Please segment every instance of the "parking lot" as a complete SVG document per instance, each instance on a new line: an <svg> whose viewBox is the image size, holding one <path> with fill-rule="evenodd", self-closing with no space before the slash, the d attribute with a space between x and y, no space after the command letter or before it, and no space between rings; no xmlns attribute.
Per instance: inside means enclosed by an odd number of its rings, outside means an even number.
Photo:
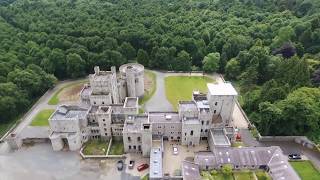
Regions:
<svg viewBox="0 0 320 180"><path fill-rule="evenodd" d="M139 175L135 173L126 173L128 170L118 171L116 166L118 159L88 159L84 160L80 157L79 152L61 151L57 152L53 151L50 143L39 143L29 146L24 146L19 150L12 152L7 152L4 146L1 146L0 151L0 180L19 180L24 179L29 180L81 180L104 180L108 179L115 180L139 180L141 176L134 176L134 174ZM145 161L139 159L136 164L136 165ZM140 174L147 173L149 169L147 169ZM126 168L128 164L126 161L125 168Z"/></svg>
<svg viewBox="0 0 320 180"><path fill-rule="evenodd" d="M143 158L141 154L137 154L131 153L132 154L127 154L127 157L125 161L126 166L125 171L128 175L129 174L133 176L136 176L141 177L149 173L149 168L144 170L140 172L137 169L138 166L142 164L149 164L149 158ZM134 167L133 169L129 169L128 167L129 165L129 161L131 160L135 161L134 163Z"/></svg>
<svg viewBox="0 0 320 180"><path fill-rule="evenodd" d="M163 171L166 175L167 172L170 176L173 176L175 171L180 170L181 172L181 167L182 161L188 158L194 159L194 152L203 151L207 151L208 145L206 142L201 142L199 146L191 147L180 145L180 142L178 142L164 141L164 148ZM178 154L176 155L173 154L173 148L175 145L178 149Z"/></svg>

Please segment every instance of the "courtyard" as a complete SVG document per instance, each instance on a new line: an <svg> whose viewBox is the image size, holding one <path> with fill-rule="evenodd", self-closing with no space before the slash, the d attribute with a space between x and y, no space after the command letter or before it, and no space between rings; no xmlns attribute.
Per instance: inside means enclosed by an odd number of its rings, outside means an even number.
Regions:
<svg viewBox="0 0 320 180"><path fill-rule="evenodd" d="M193 160L194 154L195 152L202 151L208 151L208 143L206 142L202 142L197 146L189 146L191 147L185 146L180 144L180 142L168 141L164 141L163 165L163 170L164 174L168 174L171 176L182 173L181 172L181 167L182 161L186 160ZM173 154L173 147L177 147L178 149L178 154L176 155Z"/></svg>

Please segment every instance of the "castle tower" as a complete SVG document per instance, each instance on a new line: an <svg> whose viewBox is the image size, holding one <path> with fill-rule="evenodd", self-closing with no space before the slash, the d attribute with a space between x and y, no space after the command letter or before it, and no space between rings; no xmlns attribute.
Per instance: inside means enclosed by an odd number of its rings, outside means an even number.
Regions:
<svg viewBox="0 0 320 180"><path fill-rule="evenodd" d="M144 157L149 157L150 155L150 153L152 145L152 125L149 123L146 123L142 124L142 152Z"/></svg>
<svg viewBox="0 0 320 180"><path fill-rule="evenodd" d="M142 97L144 94L144 66L140 64L134 63L128 63L130 64L125 64L121 66L120 66L119 70L121 75L121 79L125 80L126 81L127 91L127 96L130 97Z"/></svg>
<svg viewBox="0 0 320 180"><path fill-rule="evenodd" d="M119 104L120 102L119 92L117 84L116 70L115 66L112 66L111 69L111 81L112 95L113 103L115 104Z"/></svg>

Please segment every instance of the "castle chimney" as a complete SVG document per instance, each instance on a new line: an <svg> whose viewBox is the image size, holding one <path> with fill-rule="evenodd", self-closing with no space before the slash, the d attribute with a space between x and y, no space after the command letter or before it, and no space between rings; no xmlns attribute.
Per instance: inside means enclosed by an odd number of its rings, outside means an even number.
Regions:
<svg viewBox="0 0 320 180"><path fill-rule="evenodd" d="M100 70L99 66L95 66L94 69L95 74L97 74L98 75L100 71Z"/></svg>
<svg viewBox="0 0 320 180"><path fill-rule="evenodd" d="M114 66L111 67L111 72L114 73L116 73L116 67Z"/></svg>

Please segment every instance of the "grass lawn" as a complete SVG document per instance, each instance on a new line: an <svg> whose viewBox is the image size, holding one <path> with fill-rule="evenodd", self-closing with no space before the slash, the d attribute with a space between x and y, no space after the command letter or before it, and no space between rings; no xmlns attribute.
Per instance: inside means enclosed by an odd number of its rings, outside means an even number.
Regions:
<svg viewBox="0 0 320 180"><path fill-rule="evenodd" d="M112 141L112 143L109 151L109 155L122 155L124 152L124 146L122 141Z"/></svg>
<svg viewBox="0 0 320 180"><path fill-rule="evenodd" d="M219 171L215 174L210 174L210 172L208 171L202 171L201 174L203 180L213 180L211 179L216 180L234 180L233 175L224 175L220 172Z"/></svg>
<svg viewBox="0 0 320 180"><path fill-rule="evenodd" d="M87 80L83 80L83 81L71 83L66 85L61 88L56 92L54 94L51 98L48 103L50 105L57 105L59 102L59 95L63 90L67 88L71 88L72 86L76 86L80 84L83 84L89 81Z"/></svg>
<svg viewBox="0 0 320 180"><path fill-rule="evenodd" d="M302 180L319 180L320 178L320 173L313 165L310 161L291 161L290 163L292 166L296 171L299 175Z"/></svg>
<svg viewBox="0 0 320 180"><path fill-rule="evenodd" d="M215 80L205 76L204 77L200 76L170 76L165 78L165 88L166 94L168 101L172 104L176 111L178 107L178 102L181 100L191 100L192 98L192 93L194 90L198 90L205 93L207 92L207 86L206 84Z"/></svg>
<svg viewBox="0 0 320 180"><path fill-rule="evenodd" d="M149 180L149 174L144 175L146 176L141 177L141 180Z"/></svg>
<svg viewBox="0 0 320 180"><path fill-rule="evenodd" d="M235 180L255 180L253 173L254 172L234 172L233 175Z"/></svg>
<svg viewBox="0 0 320 180"><path fill-rule="evenodd" d="M259 180L272 180L270 176L267 172L263 171L256 171L255 173L258 179Z"/></svg>
<svg viewBox="0 0 320 180"><path fill-rule="evenodd" d="M48 120L51 115L54 111L54 109L46 109L41 111L33 118L33 119L30 125L33 126L49 126L49 124Z"/></svg>
<svg viewBox="0 0 320 180"><path fill-rule="evenodd" d="M108 147L109 142L104 141L100 140L90 140L86 143L85 144L85 148L84 146L83 153L86 155L105 155Z"/></svg>
<svg viewBox="0 0 320 180"><path fill-rule="evenodd" d="M139 105L142 105L143 104L151 98L155 92L156 88L156 74L151 71L147 70L146 69L144 73L145 75L145 79L146 77L145 82L146 80L145 84L145 88L144 97L141 99L139 99Z"/></svg>

